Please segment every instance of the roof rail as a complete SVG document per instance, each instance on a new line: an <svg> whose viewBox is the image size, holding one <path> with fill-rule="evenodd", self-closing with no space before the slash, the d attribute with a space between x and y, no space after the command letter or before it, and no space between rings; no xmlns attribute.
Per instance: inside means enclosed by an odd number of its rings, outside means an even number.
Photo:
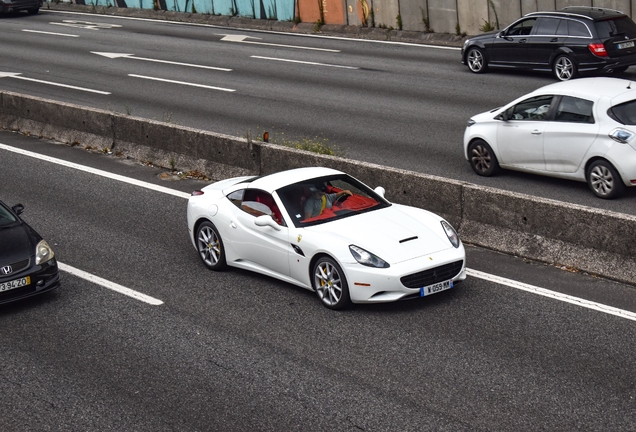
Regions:
<svg viewBox="0 0 636 432"><path fill-rule="evenodd" d="M583 9L591 11L608 12L614 12L622 14L624 14L625 13L619 10L608 8L595 7L587 6L567 6L563 8L562 9L562 10L575 9Z"/></svg>

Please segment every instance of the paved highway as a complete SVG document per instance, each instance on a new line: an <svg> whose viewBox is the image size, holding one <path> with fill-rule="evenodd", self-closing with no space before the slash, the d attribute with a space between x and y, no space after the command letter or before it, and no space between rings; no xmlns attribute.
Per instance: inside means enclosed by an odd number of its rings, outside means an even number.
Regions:
<svg viewBox="0 0 636 432"><path fill-rule="evenodd" d="M269 278L238 270L215 273L205 270L188 240L185 218L186 193L203 185L197 181L161 181L158 170L129 161L0 131L0 197L9 204L24 203L24 217L49 241L63 267L61 288L49 295L0 307L0 381L0 430L124 431L290 430L387 431L633 430L636 419L636 375L633 360L636 319L636 292L632 287L468 246L469 278L453 290L424 299L383 305L357 306L339 313L322 307L313 293ZM130 297L116 290L122 286L148 297ZM101 278L98 284L85 279L87 274Z"/></svg>
<svg viewBox="0 0 636 432"><path fill-rule="evenodd" d="M538 87L554 82L549 75L506 73L472 74L460 63L458 50L374 41L362 41L229 29L216 27L44 10L36 16L1 17L0 89L120 112L239 136L258 135L268 130L276 140L327 139L328 144L341 148L346 157L636 215L636 189L621 199L609 202L593 197L586 184L509 172L486 180L475 175L463 157L462 135L469 116L503 104ZM628 78L636 77L636 70L622 75Z"/></svg>

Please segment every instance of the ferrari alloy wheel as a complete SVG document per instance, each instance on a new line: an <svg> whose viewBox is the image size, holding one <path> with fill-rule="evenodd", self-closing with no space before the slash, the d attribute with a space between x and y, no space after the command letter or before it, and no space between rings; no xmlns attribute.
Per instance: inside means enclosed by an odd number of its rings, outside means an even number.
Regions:
<svg viewBox="0 0 636 432"><path fill-rule="evenodd" d="M471 166L476 173L481 176L490 176L497 173L499 169L499 165L496 157L491 147L483 140L476 140L471 143L468 149L468 156Z"/></svg>
<svg viewBox="0 0 636 432"><path fill-rule="evenodd" d="M553 71L556 78L561 81L566 81L576 77L577 71L576 65L574 63L567 55L560 55L555 61L553 67Z"/></svg>
<svg viewBox="0 0 636 432"><path fill-rule="evenodd" d="M199 225L196 234L196 244L199 255L205 266L212 270L220 270L226 267L226 261L223 244L220 235L215 227L211 222L205 221Z"/></svg>
<svg viewBox="0 0 636 432"><path fill-rule="evenodd" d="M597 160L590 165L587 171L587 181L590 188L597 197L605 199L611 199L620 196L624 189L624 185L620 176L614 167L608 162L604 160Z"/></svg>
<svg viewBox="0 0 636 432"><path fill-rule="evenodd" d="M341 309L347 306L350 302L350 297L346 279L339 265L331 258L325 256L318 259L314 266L313 275L313 286L319 298L324 306L331 309Z"/></svg>
<svg viewBox="0 0 636 432"><path fill-rule="evenodd" d="M466 56L466 62L470 70L475 73L484 73L487 69L487 65L485 55L483 51L476 47L472 47L474 48L470 48Z"/></svg>

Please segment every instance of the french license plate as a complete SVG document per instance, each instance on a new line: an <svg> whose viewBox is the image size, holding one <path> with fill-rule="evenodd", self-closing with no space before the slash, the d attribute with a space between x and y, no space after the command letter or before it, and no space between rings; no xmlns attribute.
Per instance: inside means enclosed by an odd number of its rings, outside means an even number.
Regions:
<svg viewBox="0 0 636 432"><path fill-rule="evenodd" d="M30 277L28 276L23 278L5 282L0 283L0 292L2 292L22 287L26 286L30 284Z"/></svg>
<svg viewBox="0 0 636 432"><path fill-rule="evenodd" d="M428 286L420 288L420 295L421 297L432 294L436 293L453 288L453 280L448 280L450 281L445 281Z"/></svg>
<svg viewBox="0 0 636 432"><path fill-rule="evenodd" d="M625 42L616 44L618 50L619 49L624 49L634 47L635 45L634 41L629 41Z"/></svg>

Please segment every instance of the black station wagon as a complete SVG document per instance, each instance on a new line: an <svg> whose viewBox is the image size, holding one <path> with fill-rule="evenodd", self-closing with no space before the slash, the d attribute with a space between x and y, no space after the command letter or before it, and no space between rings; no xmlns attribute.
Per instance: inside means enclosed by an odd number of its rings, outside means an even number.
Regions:
<svg viewBox="0 0 636 432"><path fill-rule="evenodd" d="M489 33L467 39L462 49L462 61L473 73L483 73L489 68L515 68L542 71L551 71L557 79L564 81L588 73L619 73L636 64L636 25L625 13L605 8L581 7L567 7L560 11L529 13L501 31Z"/></svg>

